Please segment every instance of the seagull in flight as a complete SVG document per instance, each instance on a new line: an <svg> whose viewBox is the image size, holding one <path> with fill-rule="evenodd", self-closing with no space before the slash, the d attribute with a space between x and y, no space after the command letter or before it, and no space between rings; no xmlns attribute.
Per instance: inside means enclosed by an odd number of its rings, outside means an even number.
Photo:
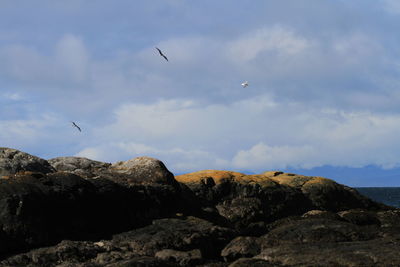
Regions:
<svg viewBox="0 0 400 267"><path fill-rule="evenodd" d="M167 61L168 61L168 59L162 52L159 48L155 47L158 51L161 56Z"/></svg>
<svg viewBox="0 0 400 267"><path fill-rule="evenodd" d="M248 82L249 81L246 81L241 84L243 88L247 87L249 85Z"/></svg>
<svg viewBox="0 0 400 267"><path fill-rule="evenodd" d="M81 129L75 122L71 121L72 125L75 127L81 132Z"/></svg>

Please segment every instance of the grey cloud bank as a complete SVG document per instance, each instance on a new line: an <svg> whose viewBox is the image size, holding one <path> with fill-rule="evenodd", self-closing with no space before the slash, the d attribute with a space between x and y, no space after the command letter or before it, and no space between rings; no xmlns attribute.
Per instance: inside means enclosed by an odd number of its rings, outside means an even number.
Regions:
<svg viewBox="0 0 400 267"><path fill-rule="evenodd" d="M145 154L162 159L176 173L208 168L246 170L256 172L268 169L295 168L308 169L327 165L354 167L374 165L387 169L398 167L400 146L398 139L400 130L399 57L397 28L400 18L395 1L341 1L325 3L318 1L238 1L204 2L168 1L140 2L117 1L112 4L100 0L96 5L77 0L66 3L42 1L36 6L23 2L31 8L29 12L8 1L2 3L0 22L9 26L0 30L0 74L1 96L0 139L3 146L13 147L44 157L59 155L77 155L105 161L121 160ZM71 120L82 126L83 134L78 134L68 125ZM158 56L155 45L165 52L170 61L166 62ZM250 86L242 88L241 83L248 79Z"/></svg>

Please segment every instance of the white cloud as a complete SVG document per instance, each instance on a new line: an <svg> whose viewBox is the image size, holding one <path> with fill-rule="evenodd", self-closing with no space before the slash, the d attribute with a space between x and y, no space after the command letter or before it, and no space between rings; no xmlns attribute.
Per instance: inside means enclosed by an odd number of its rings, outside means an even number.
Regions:
<svg viewBox="0 0 400 267"><path fill-rule="evenodd" d="M312 46L312 42L301 36L297 35L291 30L287 28L279 26L275 26L273 27L263 28L250 33L246 36L234 41L229 44L229 48L230 56L239 62L252 60L264 52L276 53L282 56L293 56L304 51Z"/></svg>
<svg viewBox="0 0 400 267"><path fill-rule="evenodd" d="M294 167L307 168L309 164L307 160L318 155L316 152L311 146L270 146L260 142L252 147L248 150L241 150L237 152L232 161L234 167L241 169L253 169L259 170L280 169L290 167Z"/></svg>
<svg viewBox="0 0 400 267"><path fill-rule="evenodd" d="M83 149L78 155L101 160L112 161L146 155L158 158L166 162L172 171L179 173L196 170L213 168L243 170L250 170L256 172L287 167L308 168L327 165L359 167L375 164L385 167L400 165L400 142L397 138L400 134L400 115L390 114L373 114L369 112L350 112L328 108L311 107L301 103L280 103L267 95L247 99L229 104L212 104L204 105L194 100L175 99L171 100L162 100L147 104L125 104L116 110L114 123L94 131L96 143Z"/></svg>
<svg viewBox="0 0 400 267"><path fill-rule="evenodd" d="M12 120L8 119L4 119L0 120L0 139L3 146L16 147L20 147L24 145L29 145L34 144L37 142L42 141L48 137L47 129L56 123L60 119L53 114L31 114L30 118L24 119L16 119Z"/></svg>

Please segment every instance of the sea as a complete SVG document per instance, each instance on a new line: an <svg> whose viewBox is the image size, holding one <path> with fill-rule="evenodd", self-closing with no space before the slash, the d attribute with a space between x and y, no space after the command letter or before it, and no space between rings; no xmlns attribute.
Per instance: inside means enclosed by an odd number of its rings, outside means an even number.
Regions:
<svg viewBox="0 0 400 267"><path fill-rule="evenodd" d="M387 205L395 207L400 208L400 187L355 187L356 190L361 194L368 197L373 200Z"/></svg>

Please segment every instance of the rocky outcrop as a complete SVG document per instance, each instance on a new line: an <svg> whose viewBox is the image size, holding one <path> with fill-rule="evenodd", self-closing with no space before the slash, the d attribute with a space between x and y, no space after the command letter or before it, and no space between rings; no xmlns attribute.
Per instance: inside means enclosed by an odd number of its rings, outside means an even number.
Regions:
<svg viewBox="0 0 400 267"><path fill-rule="evenodd" d="M66 172L70 172L82 176L80 177L91 178L95 177L103 172L107 171L111 164L98 161L96 161L81 157L58 157L48 160L48 161L53 168L60 172L62 171Z"/></svg>
<svg viewBox="0 0 400 267"><path fill-rule="evenodd" d="M268 172L258 175L247 175L236 172L207 170L178 176L175 178L180 182L185 183L196 195L200 200L203 206L215 208L221 216L236 227L236 229L245 231L249 224L261 221L269 222L292 215L299 215L315 209L329 211L339 211L356 208L375 209L385 209L384 205L380 205L361 195L356 191L348 187L338 184L331 180L319 177L310 177L279 172Z"/></svg>
<svg viewBox="0 0 400 267"><path fill-rule="evenodd" d="M173 175L160 160L155 159L150 157L138 157L130 160L118 162L112 165L110 169L114 172L118 174L122 174L127 177L130 183L134 182L139 183L155 183L173 185L178 185Z"/></svg>
<svg viewBox="0 0 400 267"><path fill-rule="evenodd" d="M56 170L45 160L40 158L18 150L14 149L1 147L0 150L0 177L5 176L11 175L15 174L19 172L28 171L46 173L54 172Z"/></svg>
<svg viewBox="0 0 400 267"><path fill-rule="evenodd" d="M177 213L185 212L182 208L185 201L180 191L171 186L157 184L151 185L134 185L126 187L107 179L84 179L72 173L57 172L46 174L38 173L14 175L8 179L0 180L0 225L2 226L0 234L0 254L9 253L34 247L54 244L64 239L70 239L89 240L109 237L115 233L143 226L149 224L153 219L158 218L173 216Z"/></svg>
<svg viewBox="0 0 400 267"><path fill-rule="evenodd" d="M273 171L255 175L247 175L236 172L207 170L174 177L161 161L146 156L112 164L82 158L62 157L46 161L16 150L4 149L0 160L0 171L5 174L0 181L0 261L0 266L79 266L83 267L112 266L326 266L400 266L398 251L400 247L400 211L368 199L353 189L321 177L312 177Z"/></svg>

